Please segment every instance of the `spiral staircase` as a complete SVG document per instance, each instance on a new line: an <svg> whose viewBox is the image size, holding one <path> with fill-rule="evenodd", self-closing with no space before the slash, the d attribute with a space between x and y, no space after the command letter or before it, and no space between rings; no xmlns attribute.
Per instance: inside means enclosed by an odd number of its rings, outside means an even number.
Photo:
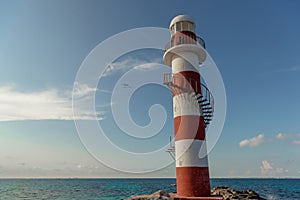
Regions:
<svg viewBox="0 0 300 200"><path fill-rule="evenodd" d="M201 113L204 119L205 127L209 125L212 120L214 112L214 99L211 93L205 85L201 83L201 93L195 92L195 90L198 91L198 88L194 88L190 86L192 85L197 86L200 80L190 79L188 80L183 76L176 74L169 73L165 73L164 76L164 84L170 88L172 92L178 92L179 89L182 92L190 94L193 100L196 100L199 106L200 110ZM171 156L171 157L175 159L175 147L173 143L172 144L172 139L170 136L170 147L165 151L168 152ZM184 84L178 85L174 83L179 81ZM178 81L173 81L175 79Z"/></svg>

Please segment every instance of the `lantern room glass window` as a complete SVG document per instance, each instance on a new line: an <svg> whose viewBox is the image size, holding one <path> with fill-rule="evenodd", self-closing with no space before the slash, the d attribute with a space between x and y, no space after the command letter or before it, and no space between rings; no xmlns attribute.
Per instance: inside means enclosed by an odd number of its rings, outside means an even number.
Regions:
<svg viewBox="0 0 300 200"><path fill-rule="evenodd" d="M189 22L187 23L188 27L187 29L192 32L195 32L195 27L194 23Z"/></svg>
<svg viewBox="0 0 300 200"><path fill-rule="evenodd" d="M175 23L172 27L171 25L170 31L171 29L171 34L173 35L177 32L186 31L195 32L195 28L194 23L187 21L183 21Z"/></svg>
<svg viewBox="0 0 300 200"><path fill-rule="evenodd" d="M175 27L176 26L172 25L170 31L171 29L171 35L174 35L175 33Z"/></svg>

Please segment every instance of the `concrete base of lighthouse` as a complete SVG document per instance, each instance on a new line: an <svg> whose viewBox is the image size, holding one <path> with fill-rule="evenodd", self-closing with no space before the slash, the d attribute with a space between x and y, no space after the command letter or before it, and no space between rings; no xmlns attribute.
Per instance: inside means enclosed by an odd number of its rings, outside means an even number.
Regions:
<svg viewBox="0 0 300 200"><path fill-rule="evenodd" d="M203 197L189 197L179 196L175 193L170 193L170 197L174 199L175 200L223 200L225 199L221 196L215 196L211 195L213 196Z"/></svg>

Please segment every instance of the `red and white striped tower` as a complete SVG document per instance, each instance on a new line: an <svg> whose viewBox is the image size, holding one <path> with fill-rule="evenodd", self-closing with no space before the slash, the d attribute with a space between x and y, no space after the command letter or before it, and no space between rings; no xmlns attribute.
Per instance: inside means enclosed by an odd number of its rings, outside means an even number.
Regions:
<svg viewBox="0 0 300 200"><path fill-rule="evenodd" d="M179 15L172 20L170 24L171 40L167 45L164 55L164 63L172 67L172 75L165 74L164 81L172 90L173 98L174 123L175 141L176 171L177 196L181 199L223 199L218 197L211 197L208 161L206 150L205 128L211 119L213 110L211 103L209 90L201 84L198 66L205 61L206 55L204 41L195 35L195 25L193 19L186 15Z"/></svg>

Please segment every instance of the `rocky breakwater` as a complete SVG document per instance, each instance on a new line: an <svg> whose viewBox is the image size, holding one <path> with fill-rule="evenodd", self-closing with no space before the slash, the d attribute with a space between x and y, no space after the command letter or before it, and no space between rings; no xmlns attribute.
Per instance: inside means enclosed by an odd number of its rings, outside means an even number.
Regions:
<svg viewBox="0 0 300 200"><path fill-rule="evenodd" d="M218 186L214 188L213 188L211 192L212 195L218 195L222 196L225 200L234 200L238 199L243 200L265 200L265 199L261 197L255 192L251 190L238 191L224 186ZM172 198L174 197L165 191L161 190L157 190L159 191L152 193L154 194L147 194L134 196L124 199L125 200L176 200L176 198Z"/></svg>
<svg viewBox="0 0 300 200"><path fill-rule="evenodd" d="M222 186L218 186L214 188L213 188L211 192L214 195L221 195L226 200L232 200L236 199L245 200L251 199L262 200L266 200L258 195L256 192L252 190L248 190L240 191L232 189L228 187Z"/></svg>

